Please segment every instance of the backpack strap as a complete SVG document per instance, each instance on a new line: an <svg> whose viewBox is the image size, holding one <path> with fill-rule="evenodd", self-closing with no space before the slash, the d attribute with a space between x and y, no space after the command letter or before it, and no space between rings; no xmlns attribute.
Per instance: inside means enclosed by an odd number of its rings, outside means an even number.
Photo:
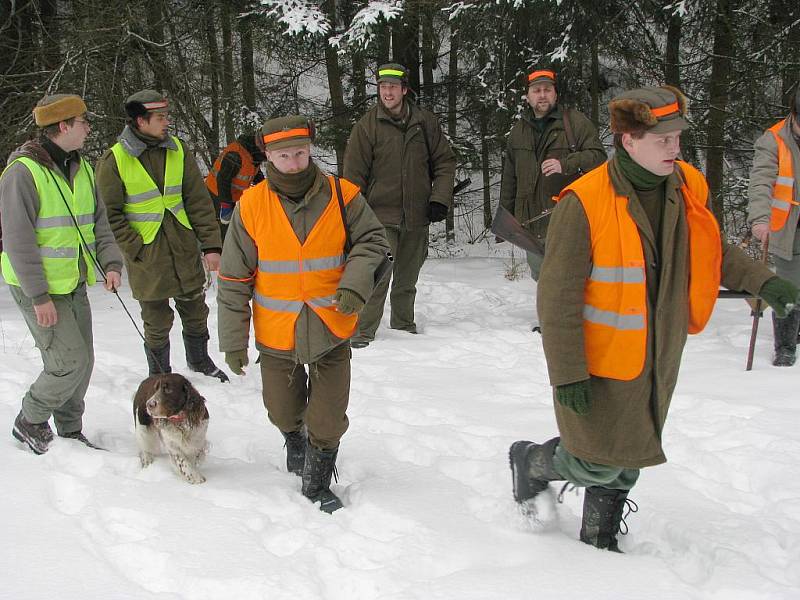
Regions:
<svg viewBox="0 0 800 600"><path fill-rule="evenodd" d="M563 125L569 148L570 152L572 153L576 152L577 148L576 142L570 122L569 118L570 110L565 107L562 109L563 121Z"/></svg>
<svg viewBox="0 0 800 600"><path fill-rule="evenodd" d="M346 214L339 176L333 176L335 188L333 192L336 195L343 224L346 238L345 247L345 254L348 256L353 246L349 229L347 223Z"/></svg>

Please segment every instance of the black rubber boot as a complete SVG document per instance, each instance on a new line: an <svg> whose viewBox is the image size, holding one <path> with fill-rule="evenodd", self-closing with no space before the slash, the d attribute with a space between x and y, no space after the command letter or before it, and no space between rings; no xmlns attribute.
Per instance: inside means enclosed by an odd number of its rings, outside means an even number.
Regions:
<svg viewBox="0 0 800 600"><path fill-rule="evenodd" d="M517 441L512 444L509 451L509 460L512 473L512 481L514 498L519 504L533 498L548 487L548 481L563 480L564 478L556 472L553 463L553 455L561 437L556 437L540 445L529 441Z"/></svg>
<svg viewBox="0 0 800 600"><path fill-rule="evenodd" d="M37 455L44 454L49 449L49 444L54 438L52 430L48 422L38 423L35 424L28 421L23 415L21 410L15 420L12 431L13 437L25 444Z"/></svg>
<svg viewBox="0 0 800 600"><path fill-rule="evenodd" d="M773 321L774 343L775 354L773 360L773 366L784 366L789 367L794 365L796 360L796 352L798 336L798 329L800 326L800 310L793 310L784 318L778 318L773 311Z"/></svg>
<svg viewBox="0 0 800 600"><path fill-rule="evenodd" d="M580 540L587 544L614 552L621 553L616 536L619 532L623 517L623 510L626 505L628 491L591 486L585 489L582 526L580 532ZM630 500L631 512L636 512L639 508Z"/></svg>
<svg viewBox="0 0 800 600"><path fill-rule="evenodd" d="M302 477L302 494L314 503L320 502L320 510L329 514L343 507L341 500L330 490L330 484L335 465L338 449L332 450L320 450L308 442L306 448L305 459Z"/></svg>
<svg viewBox="0 0 800 600"><path fill-rule="evenodd" d="M161 374L167 374L172 372L170 364L170 344L168 341L165 345L159 348L154 348L145 344L144 348L147 360L149 372L149 376Z"/></svg>
<svg viewBox="0 0 800 600"><path fill-rule="evenodd" d="M208 354L207 348L208 340L208 336L199 336L182 333L183 337L187 363L188 368L193 371L198 372L210 377L214 377L218 379L222 382L229 382L228 375L216 366Z"/></svg>
<svg viewBox="0 0 800 600"><path fill-rule="evenodd" d="M303 476L306 452L307 438L305 431L303 429L293 432L282 432L285 439L286 455L286 463L288 472L293 473L301 477Z"/></svg>

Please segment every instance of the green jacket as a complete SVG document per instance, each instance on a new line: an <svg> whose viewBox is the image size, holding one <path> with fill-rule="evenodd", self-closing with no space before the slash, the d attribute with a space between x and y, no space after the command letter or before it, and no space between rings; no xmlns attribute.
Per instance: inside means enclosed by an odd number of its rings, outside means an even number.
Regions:
<svg viewBox="0 0 800 600"><path fill-rule="evenodd" d="M434 201L449 207L452 202L455 173L455 157L448 141L444 135L434 114L406 100L404 105L410 112L405 125L396 122L387 114L379 102L356 123L349 138L344 158L344 177L360 186L371 208L384 225L401 226L409 230L422 228L429 225L428 204Z"/></svg>
<svg viewBox="0 0 800 600"><path fill-rule="evenodd" d="M254 280L250 279L258 267L258 249L242 223L237 203L226 235L218 284L218 332L220 351L229 352L248 348ZM373 292L373 273L389 249L384 229L360 193L346 207L346 215L353 246L348 256L344 272L338 286L355 292L366 301ZM295 349L288 351L277 350L255 343L259 351L305 364L314 363L335 347L347 341L332 334L313 310L306 305L302 309L295 326ZM300 243L304 241L331 199L331 188L324 173L318 168L314 183L302 201L298 202L279 196L286 215Z"/></svg>
<svg viewBox="0 0 800 600"><path fill-rule="evenodd" d="M554 401L561 441L569 452L584 460L614 466L638 468L665 462L661 436L675 385L688 332L688 230L678 173L671 175L667 181L666 200L661 223L661 247L657 249L650 222L631 185L622 175L612 158L610 172L617 193L628 196L630 215L638 226L646 263L648 331L646 360L642 373L630 382L591 376L591 408L587 415L581 417ZM568 194L554 210L547 237L547 249L537 290L537 306L551 385L556 386L590 378L585 358L583 324L584 287L592 265L588 222L580 200L573 194ZM753 261L739 249L723 242L722 283L724 287L757 293L763 284L774 275L767 267Z"/></svg>
<svg viewBox="0 0 800 600"><path fill-rule="evenodd" d="M748 218L748 225L770 222L772 189L778 175L778 156L777 143L771 132L765 131L755 143L753 164L750 172ZM786 225L779 231L770 233L769 251L786 260L793 260L793 246L800 216L800 206L795 205L791 207ZM800 202L800 147L791 130L791 117L778 133L788 147L792 156L794 175L794 200Z"/></svg>
<svg viewBox="0 0 800 600"><path fill-rule="evenodd" d="M96 169L96 182L99 195L107 207L108 220L124 256L132 293L137 300L148 301L170 298L199 290L205 284L205 275L201 260L201 252L220 251L222 246L219 229L211 200L194 158L186 143L181 140L184 150L184 166L182 193L185 210L192 228L187 230L170 212L166 211L161 226L152 243L144 244L142 237L130 225L123 211L125 191L115 159L110 149L99 159ZM174 143L169 139L156 146L149 146L137 136L129 126L120 134L119 141L128 153L137 157L163 193L166 150Z"/></svg>
<svg viewBox="0 0 800 600"><path fill-rule="evenodd" d="M570 109L568 115L575 144L575 152L571 151L564 127L563 110L559 106L546 117L548 122L541 136L533 122L533 112L529 107L521 118L514 124L509 135L503 168L500 196L500 204L515 216L529 230L540 238L545 238L549 221L547 217L532 223L525 223L554 206L552 196L557 196L565 186L606 160L606 153L593 123L580 112ZM559 159L563 173L544 176L541 170L541 163L548 158Z"/></svg>

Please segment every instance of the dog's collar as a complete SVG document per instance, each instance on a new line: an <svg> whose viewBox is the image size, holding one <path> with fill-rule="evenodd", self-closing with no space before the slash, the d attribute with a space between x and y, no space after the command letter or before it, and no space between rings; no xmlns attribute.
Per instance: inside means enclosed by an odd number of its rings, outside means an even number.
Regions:
<svg viewBox="0 0 800 600"><path fill-rule="evenodd" d="M161 416L156 417L151 415L152 418L157 419L163 419L167 420L172 423L180 423L186 420L187 416L185 411L182 411L177 414L165 417Z"/></svg>

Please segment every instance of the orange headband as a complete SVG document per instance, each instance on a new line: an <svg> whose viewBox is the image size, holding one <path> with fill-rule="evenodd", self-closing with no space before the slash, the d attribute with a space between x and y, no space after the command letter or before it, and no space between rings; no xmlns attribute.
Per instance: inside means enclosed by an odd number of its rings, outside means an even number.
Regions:
<svg viewBox="0 0 800 600"><path fill-rule="evenodd" d="M674 103L659 107L655 108L650 108L651 113L657 118L669 115L680 111L678 101L674 102Z"/></svg>
<svg viewBox="0 0 800 600"><path fill-rule="evenodd" d="M305 137L310 138L311 136L309 128L296 128L288 130L281 131L263 136L263 142L267 144L281 140L296 137Z"/></svg>
<svg viewBox="0 0 800 600"><path fill-rule="evenodd" d="M548 70L538 70L533 72L528 75L528 80L529 82L536 78L541 77L545 77L555 81L555 72Z"/></svg>

